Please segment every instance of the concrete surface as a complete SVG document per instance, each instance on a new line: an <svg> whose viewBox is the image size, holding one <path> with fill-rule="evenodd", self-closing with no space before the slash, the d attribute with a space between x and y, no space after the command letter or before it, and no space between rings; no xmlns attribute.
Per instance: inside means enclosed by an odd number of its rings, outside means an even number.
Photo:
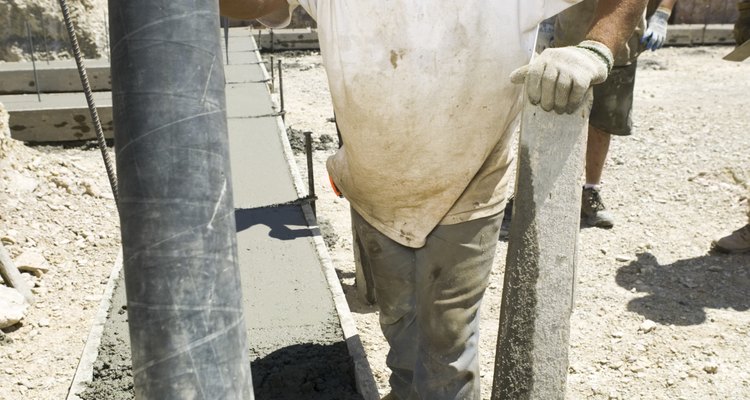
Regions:
<svg viewBox="0 0 750 400"><path fill-rule="evenodd" d="M0 103L4 104L10 115L9 124L12 138L28 142L40 142L86 140L94 139L96 135L85 96L82 92L70 93L42 94L40 102L36 94L8 95L0 96ZM113 135L111 100L111 92L94 92L93 96L105 136L112 139Z"/></svg>
<svg viewBox="0 0 750 400"><path fill-rule="evenodd" d="M37 78L35 82L32 62L0 63L0 95L12 94L37 93L36 82L41 93L81 92L83 90L76 64L74 60L65 60L63 61L36 62ZM108 60L84 60L90 85L93 91L107 91L111 89L111 84Z"/></svg>
<svg viewBox="0 0 750 400"><path fill-rule="evenodd" d="M377 399L377 391L342 290L309 206L301 203L281 204L297 200L306 193L292 156L281 118L273 115L277 113L265 83L259 82L267 78L256 52L249 52L249 64L227 69L228 122L239 261L256 399L318 399L322 400ZM94 377L80 396L73 394L68 399L133 399L128 330L125 308L124 286L120 276L102 334L97 359L89 368L80 368L76 375Z"/></svg>

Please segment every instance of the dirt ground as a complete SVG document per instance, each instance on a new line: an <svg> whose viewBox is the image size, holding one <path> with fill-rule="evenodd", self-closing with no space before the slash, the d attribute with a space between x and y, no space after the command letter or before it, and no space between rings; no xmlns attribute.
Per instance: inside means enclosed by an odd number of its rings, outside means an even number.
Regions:
<svg viewBox="0 0 750 400"><path fill-rule="evenodd" d="M747 97L750 92L750 63L736 64L719 60L729 47L670 48L642 55L637 79L634 136L614 139L604 176L604 200L618 220L613 230L581 229L576 305L572 322L568 399L750 399L750 337L750 255L716 255L708 253L709 241L744 224L750 173ZM38 300L21 324L5 330L0 341L0 399L62 399L66 395L105 284L119 248L118 220L98 150L90 142L61 146L5 144L7 155L0 159L0 238L13 257L32 250L45 256L50 271L38 277L29 276ZM356 294L347 202L332 195L323 163L334 150L317 150L314 159L318 215L331 247L331 253L382 394L387 393L386 344L379 330L377 308L359 301ZM318 53L288 53L281 55L284 63L284 86L287 124L297 131L312 131L315 138L336 137L325 76ZM481 340L483 398L489 399L506 244L500 241L494 271L482 311ZM307 166L303 155L296 156L303 177Z"/></svg>

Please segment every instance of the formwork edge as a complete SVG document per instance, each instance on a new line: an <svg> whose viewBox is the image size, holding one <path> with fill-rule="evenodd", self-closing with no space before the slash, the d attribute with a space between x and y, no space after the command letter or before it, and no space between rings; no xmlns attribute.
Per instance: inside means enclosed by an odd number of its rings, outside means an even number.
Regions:
<svg viewBox="0 0 750 400"><path fill-rule="evenodd" d="M85 389L85 385L93 380L93 374L94 364L98 357L98 351L106 322L108 317L115 285L123 265L122 247L119 252L109 276L97 312L95 316L73 379L69 388L66 400L82 400L77 394Z"/></svg>

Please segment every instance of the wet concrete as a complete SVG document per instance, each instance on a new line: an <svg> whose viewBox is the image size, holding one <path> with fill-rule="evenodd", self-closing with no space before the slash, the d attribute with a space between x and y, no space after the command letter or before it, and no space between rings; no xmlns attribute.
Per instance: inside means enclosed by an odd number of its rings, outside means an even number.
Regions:
<svg viewBox="0 0 750 400"><path fill-rule="evenodd" d="M258 71L247 73L248 69L261 68L257 52L245 52L249 64L236 68L227 68L228 121L239 262L241 273L244 312L247 324L255 399L306 399L337 400L360 399L350 345L359 339L343 332L340 300L344 298L340 290L329 286L335 275L324 266L320 248L322 242L319 231L310 227L309 206L299 204L281 205L304 195L280 118L268 116L276 113L265 83L260 83L256 78L266 76ZM79 398L86 400L133 399L133 390L124 285L120 277L99 348L99 355L93 366L93 379Z"/></svg>

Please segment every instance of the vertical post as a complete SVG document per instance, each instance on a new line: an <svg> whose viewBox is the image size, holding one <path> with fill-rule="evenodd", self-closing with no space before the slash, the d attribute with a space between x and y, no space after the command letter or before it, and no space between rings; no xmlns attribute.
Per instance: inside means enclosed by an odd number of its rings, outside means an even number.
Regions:
<svg viewBox="0 0 750 400"><path fill-rule="evenodd" d="M521 132L519 144L518 167L512 225L510 229L495 365L492 400L564 400L568 366L569 319L572 310L580 213L581 189L579 182L583 164L590 99L589 95L589 101L574 114L558 115L526 102L522 112Z"/></svg>
<svg viewBox="0 0 750 400"><path fill-rule="evenodd" d="M110 0L113 112L120 194L119 204L135 395L135 399L253 399L245 321L243 311L237 251L229 156L223 67L220 43L218 3L214 0Z"/></svg>
<svg viewBox="0 0 750 400"><path fill-rule="evenodd" d="M41 102L40 90L38 77L35 60L33 40L29 24L25 22L29 44L33 70L34 82L39 102Z"/></svg>
<svg viewBox="0 0 750 400"><path fill-rule="evenodd" d="M271 92L272 94L275 90L275 64L274 57L270 55L270 62L271 82Z"/></svg>
<svg viewBox="0 0 750 400"><path fill-rule="evenodd" d="M225 46L226 60L226 64L229 65L229 18L227 17L223 17L222 20L224 27L223 31L224 35Z"/></svg>
<svg viewBox="0 0 750 400"><path fill-rule="evenodd" d="M316 207L315 202L316 196L315 192L314 175L313 167L312 150L312 140L311 136L312 132L308 131L304 132L305 140L305 146L307 162L308 186L308 196L314 214L316 215Z"/></svg>
<svg viewBox="0 0 750 400"><path fill-rule="evenodd" d="M279 84L280 106L280 111L282 119L285 123L285 115L284 92L283 80L282 65L282 60L278 60L278 68Z"/></svg>

